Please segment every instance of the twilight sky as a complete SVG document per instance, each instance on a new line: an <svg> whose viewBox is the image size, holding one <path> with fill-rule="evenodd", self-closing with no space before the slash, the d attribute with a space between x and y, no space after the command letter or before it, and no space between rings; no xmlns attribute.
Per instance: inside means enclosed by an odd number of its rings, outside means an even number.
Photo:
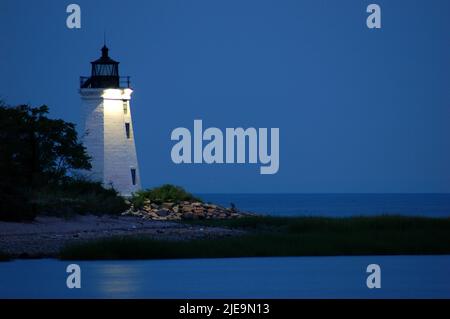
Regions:
<svg viewBox="0 0 450 319"><path fill-rule="evenodd" d="M366 0L276 0L102 1L38 1L0 0L0 97L10 104L26 103L49 105L52 117L80 123L79 75L89 75L89 62L99 57L105 29L111 57L120 61L121 75L130 75L134 92L131 105L142 181L145 187L168 183L179 184L194 192L323 192L450 192L450 0L398 0L392 1ZM202 119L204 127L278 127L280 131L280 169L276 175L259 175L259 164L211 165L204 164L174 165L169 154L174 144L169 137L174 128L182 126L193 130L193 119ZM366 26L366 5L377 2L382 7L382 30L369 30ZM66 5L78 2L82 11L82 28L78 30L66 28Z"/></svg>

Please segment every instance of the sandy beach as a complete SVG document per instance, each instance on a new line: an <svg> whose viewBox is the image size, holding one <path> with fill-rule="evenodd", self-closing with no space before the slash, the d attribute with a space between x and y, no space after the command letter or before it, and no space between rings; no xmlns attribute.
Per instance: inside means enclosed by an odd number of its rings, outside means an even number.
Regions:
<svg viewBox="0 0 450 319"><path fill-rule="evenodd" d="M56 257L60 249L67 244L114 236L127 236L142 235L161 240L182 240L230 236L242 234L242 231L228 229L216 227L205 227L165 221L146 220L138 217L126 216L115 217L107 216L96 216L89 215L66 219L51 217L37 217L35 221L31 223L0 222L0 251L9 255L23 258Z"/></svg>

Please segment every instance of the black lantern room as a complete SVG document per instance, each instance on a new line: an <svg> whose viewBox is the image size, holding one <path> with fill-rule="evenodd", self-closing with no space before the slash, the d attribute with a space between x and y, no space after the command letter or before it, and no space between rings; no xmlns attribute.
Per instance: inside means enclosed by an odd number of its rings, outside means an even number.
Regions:
<svg viewBox="0 0 450 319"><path fill-rule="evenodd" d="M92 62L91 63L91 77L81 77L80 88L120 88L120 80L118 67L120 63L110 58L108 54L109 49L104 45L101 50L103 55L98 59ZM127 87L129 87L129 79L127 76Z"/></svg>

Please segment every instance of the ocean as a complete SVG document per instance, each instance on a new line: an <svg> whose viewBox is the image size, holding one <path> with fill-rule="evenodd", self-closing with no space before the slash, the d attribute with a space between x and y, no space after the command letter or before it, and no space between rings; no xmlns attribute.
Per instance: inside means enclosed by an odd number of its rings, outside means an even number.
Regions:
<svg viewBox="0 0 450 319"><path fill-rule="evenodd" d="M360 215L366 216L386 214L423 216L432 217L450 217L450 194L196 194L205 201L229 207L232 202L238 209L246 211L277 216L319 216L342 217Z"/></svg>

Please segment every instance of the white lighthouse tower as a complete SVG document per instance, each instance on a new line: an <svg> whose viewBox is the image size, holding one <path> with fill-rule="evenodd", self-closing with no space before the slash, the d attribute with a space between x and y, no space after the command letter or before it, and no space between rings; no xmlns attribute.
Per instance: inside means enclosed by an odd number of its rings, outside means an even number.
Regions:
<svg viewBox="0 0 450 319"><path fill-rule="evenodd" d="M103 45L101 57L91 63L91 77L80 77L80 92L84 117L83 142L91 158L92 170L87 173L91 180L101 181L105 187L112 187L124 196L129 196L141 188L141 184L134 137L130 103L132 91L130 87L129 77L120 77L118 67L120 63L111 59L108 54L108 48Z"/></svg>

